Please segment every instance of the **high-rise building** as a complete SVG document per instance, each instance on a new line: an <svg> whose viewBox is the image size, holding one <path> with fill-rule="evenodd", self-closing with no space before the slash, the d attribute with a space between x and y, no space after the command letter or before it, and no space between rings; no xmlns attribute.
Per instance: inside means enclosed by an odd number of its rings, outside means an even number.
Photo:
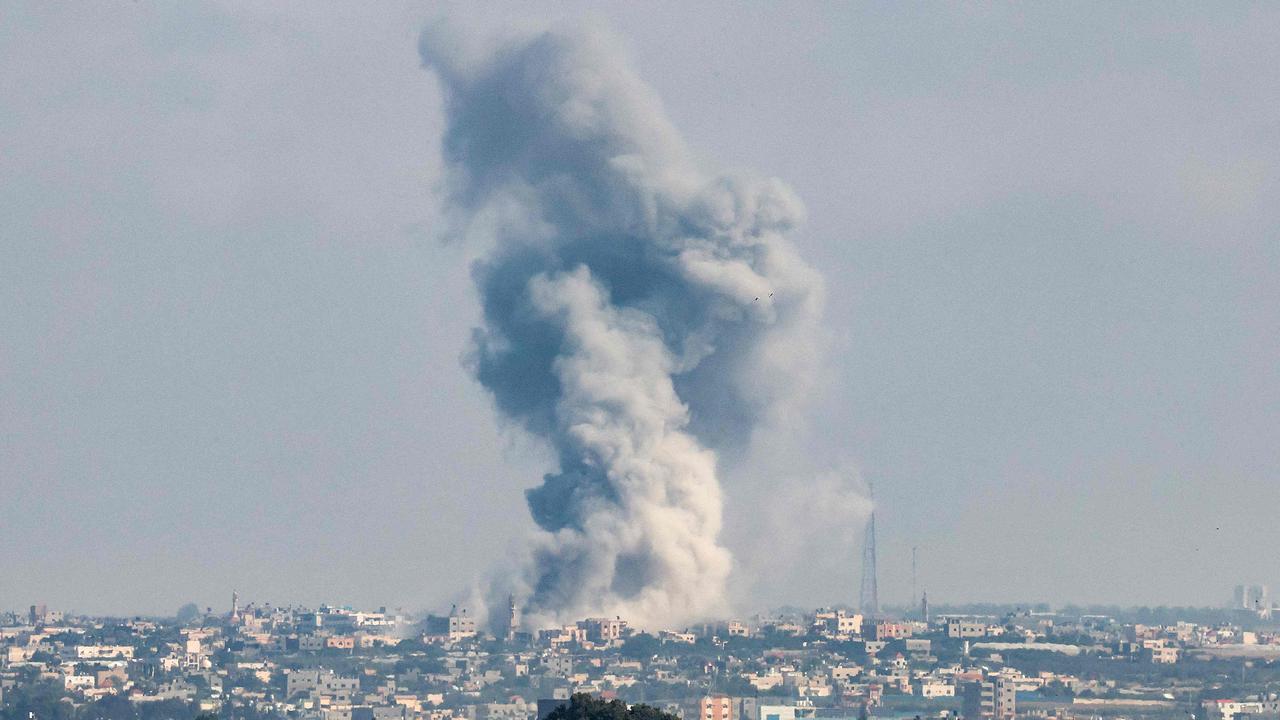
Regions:
<svg viewBox="0 0 1280 720"><path fill-rule="evenodd" d="M1247 610L1269 618L1271 611L1271 601L1269 597L1269 588L1265 585L1251 585L1247 586L1242 584L1235 587L1234 608Z"/></svg>

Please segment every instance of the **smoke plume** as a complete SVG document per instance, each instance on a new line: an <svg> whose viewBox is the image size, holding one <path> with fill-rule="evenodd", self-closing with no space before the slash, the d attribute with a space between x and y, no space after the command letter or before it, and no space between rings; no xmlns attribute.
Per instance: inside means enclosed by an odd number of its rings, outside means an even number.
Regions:
<svg viewBox="0 0 1280 720"><path fill-rule="evenodd" d="M467 234L484 236L492 250L473 268L484 315L467 359L503 415L551 445L560 467L526 493L531 515L541 529L519 574L511 583L534 626L592 615L619 615L641 625L682 623L723 609L731 556L719 542L722 507L716 452L738 452L750 442L753 429L781 411L810 375L822 288L817 274L800 260L786 236L802 218L802 204L779 180L708 173L695 162L654 95L618 54L616 41L600 31L549 32L506 42L477 53L441 27L423 33L420 54L441 80L447 123L444 145L450 212L464 219Z"/></svg>

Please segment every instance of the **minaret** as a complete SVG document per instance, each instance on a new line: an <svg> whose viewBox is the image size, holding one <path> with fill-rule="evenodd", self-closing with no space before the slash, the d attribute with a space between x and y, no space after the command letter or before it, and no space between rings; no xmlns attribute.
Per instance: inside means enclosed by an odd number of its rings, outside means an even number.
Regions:
<svg viewBox="0 0 1280 720"><path fill-rule="evenodd" d="M928 599L927 594L927 590L922 592L921 603L921 616L923 621L927 624L930 620Z"/></svg>
<svg viewBox="0 0 1280 720"><path fill-rule="evenodd" d="M230 620L232 624L238 623L240 617L238 599L238 592L233 589L232 600L232 608L230 616Z"/></svg>
<svg viewBox="0 0 1280 720"><path fill-rule="evenodd" d="M509 603L507 623L506 640L510 642L514 640L519 624L518 609L513 595L509 595Z"/></svg>

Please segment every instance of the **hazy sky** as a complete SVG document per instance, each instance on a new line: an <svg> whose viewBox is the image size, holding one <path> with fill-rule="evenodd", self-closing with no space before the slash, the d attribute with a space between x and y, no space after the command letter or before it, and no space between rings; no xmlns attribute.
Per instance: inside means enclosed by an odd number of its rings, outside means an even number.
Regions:
<svg viewBox="0 0 1280 720"><path fill-rule="evenodd" d="M911 545L920 546L920 582L935 600L1219 604L1236 583L1280 580L1280 47L1280 7L1242 4L1047 4L1009 9L941 4L629 4L595 7L590 21L611 26L690 143L709 164L782 177L808 206L800 250L827 277L828 366L785 454L725 461L726 542L756 574L742 589L748 607L856 600L860 528L838 528L810 499L859 475L877 488L882 602L907 599ZM499 424L486 393L459 362L480 312L467 267L482 249L443 239L439 208L440 89L416 53L423 23L443 13L471 33L584 20L586 3L283 9L145 2L83 5L9 4L0 15L0 416L0 609L37 603L84 612L171 612L188 600L225 606L233 586L247 599L430 608L454 598L533 529L521 492L553 467L544 449Z"/></svg>

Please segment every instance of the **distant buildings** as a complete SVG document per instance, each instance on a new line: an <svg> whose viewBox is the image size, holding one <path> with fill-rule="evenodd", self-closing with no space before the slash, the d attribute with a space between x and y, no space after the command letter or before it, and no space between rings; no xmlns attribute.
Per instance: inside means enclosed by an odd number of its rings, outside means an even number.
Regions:
<svg viewBox="0 0 1280 720"><path fill-rule="evenodd" d="M354 678L341 677L329 670L316 669L314 670L292 670L287 673L286 698L293 700L306 698L318 700L323 697L328 697L332 703L349 704L353 695L359 688L358 680Z"/></svg>
<svg viewBox="0 0 1280 720"><path fill-rule="evenodd" d="M468 615L465 608L459 609L455 604L447 616L429 615L426 622L426 635L436 640L453 643L462 640L475 637L477 633L477 627L474 617Z"/></svg>
<svg viewBox="0 0 1280 720"><path fill-rule="evenodd" d="M728 695L713 695L701 698L698 704L698 712L697 719L702 720L736 720L733 711L733 701ZM685 720L693 720L695 719L686 717Z"/></svg>
<svg viewBox="0 0 1280 720"><path fill-rule="evenodd" d="M759 720L797 720L811 714L806 712L802 709L791 705L759 705Z"/></svg>
<svg viewBox="0 0 1280 720"><path fill-rule="evenodd" d="M972 720L983 718L989 720L1012 720L1016 714L1016 686L1011 680L1001 677L995 677L990 679L971 681L964 686L962 714L965 719Z"/></svg>
<svg viewBox="0 0 1280 720"><path fill-rule="evenodd" d="M1201 705L1203 717L1207 720L1235 720L1239 718L1264 717L1273 718L1280 714L1280 699L1274 694L1268 694L1264 696L1248 700L1224 699L1206 700Z"/></svg>
<svg viewBox="0 0 1280 720"><path fill-rule="evenodd" d="M875 623L875 634L874 639L878 641L883 641L894 640L909 637L912 633L912 628L910 624L902 622L897 622L885 620L880 620Z"/></svg>
<svg viewBox="0 0 1280 720"><path fill-rule="evenodd" d="M619 618L593 618L578 622L578 626L585 631L585 636L587 640L595 643L606 644L621 640L627 627L626 621Z"/></svg>
<svg viewBox="0 0 1280 720"><path fill-rule="evenodd" d="M985 637L987 633L987 624L983 622L972 621L959 618L949 618L946 623L946 633L948 638L957 639L967 639Z"/></svg>
<svg viewBox="0 0 1280 720"><path fill-rule="evenodd" d="M111 659L133 659L135 650L134 646L120 645L78 645L75 649L77 659L84 660Z"/></svg>
<svg viewBox="0 0 1280 720"><path fill-rule="evenodd" d="M64 617L62 612L49 610L44 604L30 605L28 616L28 620L31 625L36 626L57 624L63 621Z"/></svg>
<svg viewBox="0 0 1280 720"><path fill-rule="evenodd" d="M814 626L823 634L835 637L852 637L861 635L864 619L861 613L850 613L843 610L820 610L815 614Z"/></svg>
<svg viewBox="0 0 1280 720"><path fill-rule="evenodd" d="M46 609L0 614L0 688L11 698L31 695L13 689L27 682L45 683L56 697L83 707L113 696L135 703L182 703L148 710L149 716L187 717L185 711L278 720L535 720L579 691L631 703L643 701L688 720L850 720L856 717L944 716L972 720L1010 720L1016 715L1067 720L1098 715L1176 718L1193 712L1203 720L1274 720L1280 716L1280 698L1270 694L1273 675L1263 669L1240 676L1238 697L1201 705L1192 684L1198 676L1215 683L1225 660L1280 661L1280 628L1244 607L1218 611L1218 619L1158 617L1148 611L1112 616L1035 612L1019 609L991 615L945 615L925 620L866 617L843 609L787 610L774 615L641 632L619 617L585 618L537 633L511 632L519 617L513 601L489 634L463 607L414 622L380 607L375 613L348 607L288 608L242 604L236 597L227 611L182 620L63 617ZM1172 674L1133 664L1178 665L1179 696L1171 700L1150 676ZM1270 602L1265 589L1242 589L1241 604Z"/></svg>
<svg viewBox="0 0 1280 720"><path fill-rule="evenodd" d="M1142 640L1142 654L1145 659L1156 664L1175 664L1178 660L1180 651L1177 645L1164 638Z"/></svg>
<svg viewBox="0 0 1280 720"><path fill-rule="evenodd" d="M1264 619L1270 618L1272 613L1272 606L1267 585L1236 585L1234 599L1234 609L1243 609L1257 614Z"/></svg>

